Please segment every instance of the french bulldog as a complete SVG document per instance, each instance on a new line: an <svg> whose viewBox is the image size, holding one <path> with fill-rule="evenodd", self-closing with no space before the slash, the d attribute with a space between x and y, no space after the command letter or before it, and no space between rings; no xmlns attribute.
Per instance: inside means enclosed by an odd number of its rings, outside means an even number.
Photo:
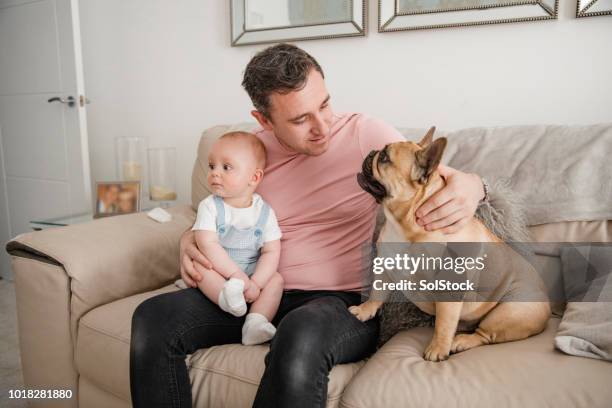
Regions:
<svg viewBox="0 0 612 408"><path fill-rule="evenodd" d="M497 255L497 278L491 290L491 301L423 301L413 302L423 311L436 317L433 337L424 353L424 359L431 361L445 361L451 353L456 353L483 345L519 340L540 333L546 326L551 311L543 282L531 265L498 238L477 218L473 217L457 232L450 234L426 230L416 222L416 211L422 203L445 186L445 181L438 172L438 167L447 143L445 137L432 140L436 128L432 127L419 143L407 141L389 144L379 151L372 151L363 162L362 171L356 176L360 186L382 204L386 220L379 241L422 243L485 242L499 243L493 247L502 249ZM349 307L350 312L360 320L365 321L374 317L386 299L384 294L382 299L371 299L358 306ZM514 295L524 293L537 301L501 301L508 292ZM460 321L469 323L476 331L469 333L456 333Z"/></svg>

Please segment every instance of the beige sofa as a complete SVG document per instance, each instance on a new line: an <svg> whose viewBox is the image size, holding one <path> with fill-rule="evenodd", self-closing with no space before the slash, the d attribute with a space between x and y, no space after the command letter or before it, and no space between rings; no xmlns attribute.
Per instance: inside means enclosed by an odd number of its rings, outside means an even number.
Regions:
<svg viewBox="0 0 612 408"><path fill-rule="evenodd" d="M163 224L155 223L141 213L97 220L93 222L21 235L7 245L15 276L21 355L25 387L32 389L72 389L75 397L65 401L38 401L32 406L102 408L130 406L129 365L130 322L133 311L141 301L161 293L178 290L172 283L178 276L178 245L180 234L192 225L195 215L192 206L184 205L171 208L173 221ZM432 328L418 328L400 332L368 360L334 367L330 376L328 406L349 408L454 406L461 407L515 406L520 407L612 407L612 363L566 355L554 349L553 340L560 318L552 317L545 332L527 340L478 348L453 356L444 363L425 362L421 356L432 334ZM200 350L186 359L192 384L194 407L247 407L252 403L263 369L267 346L226 345ZM531 220L533 239L537 241L612 241L612 223L598 215L590 219L571 219L544 223ZM207 150L211 142L230 127L216 127L205 132L201 140L193 173L193 206L207 194L204 186ZM525 133L526 129L492 128L457 132L458 147L465 136L485 134L484 143L496 143L497 134ZM539 256L541 264L554 271L561 268L557 253ZM470 160L450 146L451 161L469 168ZM407 137L422 136L422 131L405 129ZM580 137L578 128L562 128L563 132L574 132ZM511 164L516 158L509 152L505 161ZM251 123L230 128L251 129ZM612 127L608 126L604 132L609 138ZM504 165L496 162L493 167L498 170Z"/></svg>

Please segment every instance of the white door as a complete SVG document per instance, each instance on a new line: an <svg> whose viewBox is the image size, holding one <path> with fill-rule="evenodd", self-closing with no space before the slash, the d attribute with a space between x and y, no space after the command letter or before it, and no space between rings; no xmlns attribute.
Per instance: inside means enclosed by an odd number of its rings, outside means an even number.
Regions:
<svg viewBox="0 0 612 408"><path fill-rule="evenodd" d="M4 248L6 241L18 234L29 231L29 221L91 211L91 189L86 125L78 8L78 0L0 0L0 268L2 275L10 278L9 259ZM65 103L69 98L73 98L74 104ZM60 98L51 103L47 101L53 98Z"/></svg>

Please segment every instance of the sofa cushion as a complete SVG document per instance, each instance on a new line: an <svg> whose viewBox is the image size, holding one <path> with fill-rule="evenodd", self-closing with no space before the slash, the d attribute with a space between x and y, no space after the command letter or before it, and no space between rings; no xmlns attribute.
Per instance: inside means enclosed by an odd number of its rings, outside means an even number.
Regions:
<svg viewBox="0 0 612 408"><path fill-rule="evenodd" d="M82 376L79 379L78 407L95 408L132 408L131 401L120 398L99 388L86 378Z"/></svg>
<svg viewBox="0 0 612 408"><path fill-rule="evenodd" d="M563 278L568 305L559 327L555 343L558 349L572 355L601 359L612 362L612 251L608 245L586 244L561 249L561 257L563 265Z"/></svg>
<svg viewBox="0 0 612 408"><path fill-rule="evenodd" d="M612 221L608 220L601 220L597 221L571 221L543 224L532 226L529 229L533 240L537 242L612 242Z"/></svg>
<svg viewBox="0 0 612 408"><path fill-rule="evenodd" d="M383 346L363 367L348 386L341 402L341 407L352 408L381 407L443 407L447 406L486 407L498 406L511 407L569 406L576 407L609 407L612 400L612 388L608 385L612 374L612 364L602 361L565 355L554 348L553 340L560 319L552 318L543 333L525 340L480 347L451 356L449 360L438 363L426 361L421 357L433 333L433 328L417 328L399 333Z"/></svg>
<svg viewBox="0 0 612 408"><path fill-rule="evenodd" d="M265 367L264 358L269 348L268 345L253 346L247 347L236 344L231 344L199 350L190 357L189 364L189 372L192 385L194 406L201 407L248 407L252 405L262 375ZM343 394L345 388L352 378L364 364L363 360L357 363L336 365L329 375L327 407L337 407Z"/></svg>
<svg viewBox="0 0 612 408"><path fill-rule="evenodd" d="M173 285L169 285L160 289L124 298L99 307L84 315L79 322L75 355L75 359L79 375L87 378L93 385L126 401L131 400L130 393L129 366L129 349L131 330L131 319L134 311L139 304L147 299L160 294L169 292L179 289Z"/></svg>
<svg viewBox="0 0 612 408"><path fill-rule="evenodd" d="M576 242L612 242L612 221L606 220L599 221L571 221L542 224L529 227L529 231L533 242L546 243L545 245L533 245L536 254L533 258L534 265L539 272L551 294L557 294L552 296L552 310L554 315L561 317L565 309L565 301L559 299L564 294L560 253L561 246L557 243Z"/></svg>
<svg viewBox="0 0 612 408"><path fill-rule="evenodd" d="M130 401L129 360L129 349L132 315L137 306L145 300L156 295L177 290L173 284L160 289L128 297L99 307L84 315L79 324L75 358L78 372L93 386L126 401ZM264 369L264 358L268 349L267 345L245 347L237 344L232 344L199 350L186 359L192 385L194 406L218 407L247 406L251 405ZM331 372L328 388L328 407L335 407L339 402L345 387L364 362L335 366Z"/></svg>

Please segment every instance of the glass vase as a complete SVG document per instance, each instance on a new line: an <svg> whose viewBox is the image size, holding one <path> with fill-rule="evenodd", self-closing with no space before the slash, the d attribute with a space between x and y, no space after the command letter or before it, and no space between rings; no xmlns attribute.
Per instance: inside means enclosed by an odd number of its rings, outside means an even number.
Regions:
<svg viewBox="0 0 612 408"><path fill-rule="evenodd" d="M152 148L147 150L148 154L149 184L149 197L151 201L159 202L161 207L168 207L171 201L177 200L176 185L176 148Z"/></svg>

